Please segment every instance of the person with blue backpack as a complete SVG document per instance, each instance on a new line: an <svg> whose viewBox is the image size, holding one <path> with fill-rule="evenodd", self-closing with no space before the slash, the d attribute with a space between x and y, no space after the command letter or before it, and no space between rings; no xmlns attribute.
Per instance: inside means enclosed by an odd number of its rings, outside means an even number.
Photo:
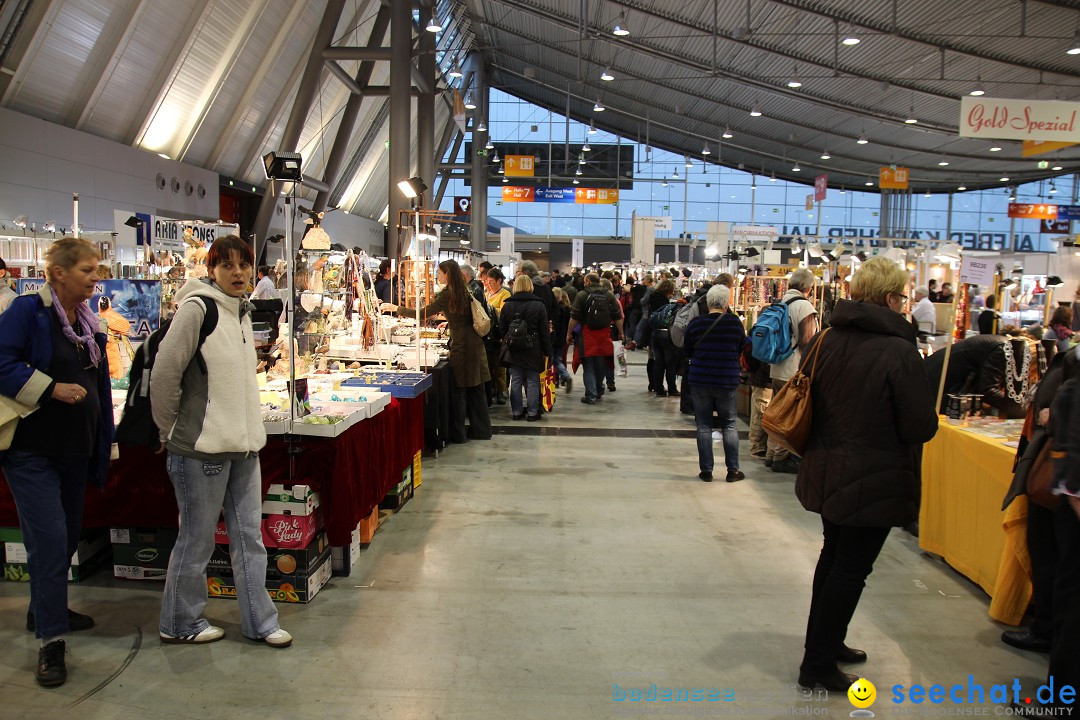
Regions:
<svg viewBox="0 0 1080 720"><path fill-rule="evenodd" d="M672 341L670 332L677 310L683 306L674 302L675 286L673 280L665 279L654 290L648 318L649 332L649 356L651 364L649 368L650 388L655 391L657 397L678 397L680 394L677 388L676 377L679 360L679 350ZM665 379L667 388L665 393Z"/></svg>
<svg viewBox="0 0 1080 720"><path fill-rule="evenodd" d="M794 271L789 279L789 288L780 301L764 307L750 335L753 357L771 365L770 375L774 392L778 392L799 369L804 349L818 332L817 311L812 299L817 278L809 269L801 268ZM772 472L798 474L800 460L786 449L771 440L768 444L773 460L771 467Z"/></svg>

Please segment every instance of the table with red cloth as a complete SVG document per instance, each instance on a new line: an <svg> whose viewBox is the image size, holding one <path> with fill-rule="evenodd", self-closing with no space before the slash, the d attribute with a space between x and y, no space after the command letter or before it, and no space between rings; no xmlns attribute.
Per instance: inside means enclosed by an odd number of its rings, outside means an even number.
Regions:
<svg viewBox="0 0 1080 720"><path fill-rule="evenodd" d="M414 399L394 398L382 412L355 425L334 438L297 437L296 473L292 483L310 485L319 493L324 522L330 545L349 546L352 531L402 478L402 472L424 446L424 400L423 396ZM173 488L166 470L164 453L156 454L149 448L121 447L120 458L112 464L105 489L87 486L83 527L150 527L173 528L178 526L178 511ZM283 436L270 436L260 455L263 492L273 483L289 484L289 447ZM18 527L18 520L13 498L6 482L0 473L0 527Z"/></svg>

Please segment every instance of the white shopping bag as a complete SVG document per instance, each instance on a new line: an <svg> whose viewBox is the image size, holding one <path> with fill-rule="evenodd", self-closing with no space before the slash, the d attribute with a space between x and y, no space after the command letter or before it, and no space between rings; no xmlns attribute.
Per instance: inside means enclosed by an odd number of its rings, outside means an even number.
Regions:
<svg viewBox="0 0 1080 720"><path fill-rule="evenodd" d="M625 349L622 341L617 340L613 340L613 353L615 366L620 377L628 377L628 366Z"/></svg>

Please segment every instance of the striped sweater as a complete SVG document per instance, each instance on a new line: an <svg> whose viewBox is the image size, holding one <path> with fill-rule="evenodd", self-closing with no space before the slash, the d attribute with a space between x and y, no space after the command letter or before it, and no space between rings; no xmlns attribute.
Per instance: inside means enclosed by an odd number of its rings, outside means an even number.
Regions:
<svg viewBox="0 0 1080 720"><path fill-rule="evenodd" d="M687 327L684 349L690 360L689 382L691 386L709 386L724 389L734 389L738 386L740 378L739 356L746 339L745 331L738 316L729 312L719 315L712 313L694 318Z"/></svg>

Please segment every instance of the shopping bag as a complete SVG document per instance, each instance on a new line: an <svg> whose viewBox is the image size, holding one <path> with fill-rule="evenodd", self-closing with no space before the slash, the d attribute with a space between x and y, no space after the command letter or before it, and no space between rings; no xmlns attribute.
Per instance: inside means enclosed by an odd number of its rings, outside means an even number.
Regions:
<svg viewBox="0 0 1080 720"><path fill-rule="evenodd" d="M625 348L623 342L619 340L613 340L613 354L615 367L620 377L628 377L628 366Z"/></svg>
<svg viewBox="0 0 1080 720"><path fill-rule="evenodd" d="M551 412L556 399L556 387L557 373L555 367L547 360L544 372L540 376L540 396L542 407L545 412Z"/></svg>

